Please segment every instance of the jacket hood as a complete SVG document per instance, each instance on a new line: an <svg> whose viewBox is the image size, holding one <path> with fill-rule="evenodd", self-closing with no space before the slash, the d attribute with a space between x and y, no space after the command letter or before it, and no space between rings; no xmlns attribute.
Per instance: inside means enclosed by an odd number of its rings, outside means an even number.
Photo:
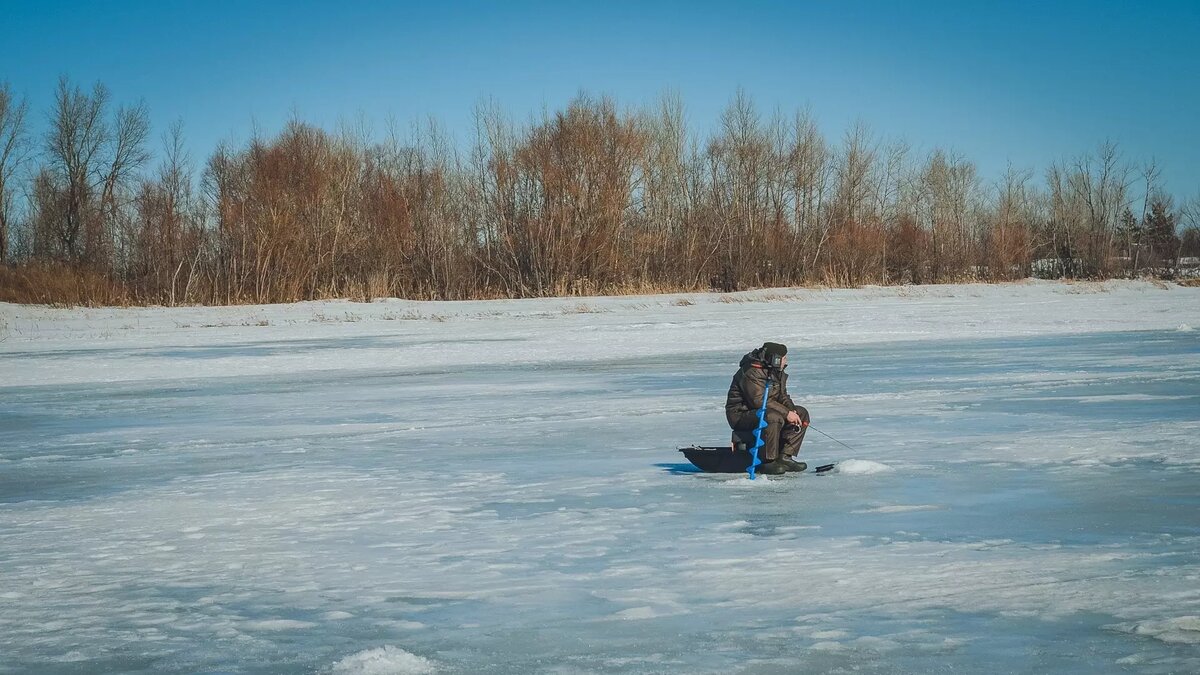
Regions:
<svg viewBox="0 0 1200 675"><path fill-rule="evenodd" d="M761 356L761 349L755 349L743 356L739 364L739 368L744 369L754 364L761 366L764 366Z"/></svg>

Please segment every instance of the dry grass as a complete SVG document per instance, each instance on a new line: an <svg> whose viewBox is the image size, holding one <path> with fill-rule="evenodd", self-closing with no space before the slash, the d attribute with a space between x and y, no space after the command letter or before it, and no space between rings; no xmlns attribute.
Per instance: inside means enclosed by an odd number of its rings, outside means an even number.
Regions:
<svg viewBox="0 0 1200 675"><path fill-rule="evenodd" d="M601 308L595 308L584 303L580 303L572 307L565 307L561 310L563 314L590 314L603 313L609 311Z"/></svg>
<svg viewBox="0 0 1200 675"><path fill-rule="evenodd" d="M341 316L333 315L329 315L322 313L316 313L309 322L316 323L354 323L363 320L360 315L349 312L344 312Z"/></svg>
<svg viewBox="0 0 1200 675"><path fill-rule="evenodd" d="M78 269L56 264L44 263L19 266L0 266L0 302L73 306L128 306L135 303L127 288L102 274L84 269Z"/></svg>
<svg viewBox="0 0 1200 675"><path fill-rule="evenodd" d="M387 321L424 321L445 322L448 316L439 314L425 314L415 310L406 310L402 312L389 312L379 316L379 319ZM493 312L492 316L501 316L502 312Z"/></svg>
<svg viewBox="0 0 1200 675"><path fill-rule="evenodd" d="M123 307L153 305L156 299L139 295L128 286L104 274L54 263L32 263L21 265L0 265L0 302L57 306L114 306ZM589 289L595 297L650 295L697 292L695 288L673 287L669 285L631 283ZM714 296L716 302L731 304L767 302L802 302L805 296L786 290L746 294L722 294ZM357 297L345 298L326 288L316 300L363 300L381 296L377 293L386 286L383 277L377 277L356 289ZM1111 290L1100 281L1063 279L1066 294L1087 294L1104 293ZM379 319L446 321L446 316L407 310L383 314ZM926 285L886 284L878 284L901 297L921 296L931 292ZM1173 283L1181 287L1200 287L1200 278L1183 278L1168 282L1147 275L1141 279L1163 290ZM611 311L583 302L561 307L559 314L596 314ZM210 296L208 301L199 304L256 304L254 296L235 295L230 297ZM310 320L315 323L341 323L361 321L362 316L348 312L337 316L317 315ZM813 284L794 287L793 291L799 289L823 291L834 288L859 287L863 284ZM464 299L479 300L506 299L506 295L482 289L478 294ZM684 296L665 301L673 306L684 307L696 305L695 301ZM990 283L1025 284L1028 279ZM749 292L762 289L746 288Z"/></svg>
<svg viewBox="0 0 1200 675"><path fill-rule="evenodd" d="M198 324L199 328L219 328L242 327L264 327L273 325L269 320L263 318L247 317L240 320L222 321L223 322ZM177 324L177 326L183 328L191 328L191 324Z"/></svg>

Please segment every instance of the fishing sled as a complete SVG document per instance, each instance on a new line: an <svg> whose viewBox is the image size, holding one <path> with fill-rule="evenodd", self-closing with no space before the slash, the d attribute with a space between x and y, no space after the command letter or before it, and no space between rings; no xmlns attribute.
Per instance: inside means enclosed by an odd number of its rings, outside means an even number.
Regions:
<svg viewBox="0 0 1200 675"><path fill-rule="evenodd" d="M712 473L735 473L746 472L751 462L751 452L741 443L724 446L691 446L678 449L690 462L702 471ZM834 463L815 467L814 472L820 474L828 472L834 468Z"/></svg>

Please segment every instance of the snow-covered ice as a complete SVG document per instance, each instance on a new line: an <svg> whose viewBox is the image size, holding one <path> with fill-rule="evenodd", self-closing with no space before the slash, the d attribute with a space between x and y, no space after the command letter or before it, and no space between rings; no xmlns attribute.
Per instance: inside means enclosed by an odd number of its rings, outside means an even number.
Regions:
<svg viewBox="0 0 1200 675"><path fill-rule="evenodd" d="M452 303L390 301L220 308L68 309L0 305L0 672L642 673L647 672L1200 672L1200 341L1200 289L1136 282L1088 284L1032 283L848 290L784 289L746 293ZM831 474L760 478L696 473L675 447L727 441L723 393L742 353L767 338L789 344L792 395L811 410L815 426L854 448L810 432L801 455L811 465L840 462Z"/></svg>

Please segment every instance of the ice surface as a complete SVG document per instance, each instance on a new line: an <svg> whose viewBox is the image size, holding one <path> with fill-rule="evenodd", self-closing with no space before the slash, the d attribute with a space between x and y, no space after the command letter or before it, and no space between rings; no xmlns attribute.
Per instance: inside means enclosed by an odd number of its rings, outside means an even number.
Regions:
<svg viewBox="0 0 1200 675"><path fill-rule="evenodd" d="M0 306L0 672L556 672L1200 672L1200 337L1178 327L1200 323L1200 290L1139 283L1030 284L844 291L784 290L740 294L467 303L312 303L275 307L75 310ZM792 395L811 410L815 426L853 447L852 451L810 431L801 454L810 465L838 461L833 473L761 478L697 473L674 448L724 442L723 394L741 353L768 338L790 344Z"/></svg>
<svg viewBox="0 0 1200 675"><path fill-rule="evenodd" d="M1200 616L1184 616L1161 620L1155 620L1112 626L1116 629L1131 632L1137 635L1149 636L1167 643L1200 644Z"/></svg>

